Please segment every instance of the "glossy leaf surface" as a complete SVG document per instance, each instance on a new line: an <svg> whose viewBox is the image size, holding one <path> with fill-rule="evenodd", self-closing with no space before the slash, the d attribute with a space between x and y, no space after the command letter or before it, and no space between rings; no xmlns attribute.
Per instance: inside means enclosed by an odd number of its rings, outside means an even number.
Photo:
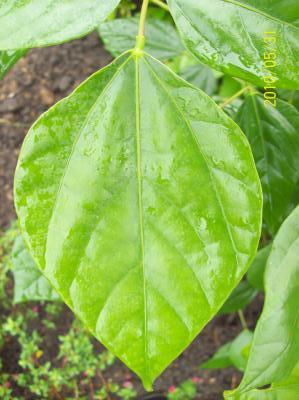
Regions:
<svg viewBox="0 0 299 400"><path fill-rule="evenodd" d="M293 197L299 177L299 113L292 105L280 100L277 101L277 108L270 106L265 106L263 100L260 96L253 95L249 95L240 109L236 117L236 121L243 130L247 136L251 145L262 184L264 197L264 219L271 232L275 233L284 219L289 214L289 207Z"/></svg>
<svg viewBox="0 0 299 400"><path fill-rule="evenodd" d="M299 9L297 0L243 0L242 2L256 8L277 18L283 19L285 21L295 23L298 27L299 15Z"/></svg>
<svg viewBox="0 0 299 400"><path fill-rule="evenodd" d="M27 50L11 50L7 51L0 51L0 81L6 74L21 57L26 54Z"/></svg>
<svg viewBox="0 0 299 400"><path fill-rule="evenodd" d="M191 341L218 310L246 271L255 253L259 238L261 218L261 188L248 142L238 126L206 95L180 78L164 65L144 53L128 52L88 79L71 95L56 105L41 117L31 129L22 148L15 179L15 200L23 235L41 269L67 303L101 342L140 376L148 389L161 372Z"/></svg>
<svg viewBox="0 0 299 400"><path fill-rule="evenodd" d="M164 20L163 21L152 18L147 19L145 28L146 32L146 41L145 50L160 60L167 60L181 54L185 49L177 32L171 22ZM104 43L107 50L115 57L130 49L134 48L136 40L136 36L138 31L139 18L131 17L133 18L119 19L112 20L100 24L98 29L100 36Z"/></svg>
<svg viewBox="0 0 299 400"><path fill-rule="evenodd" d="M242 382L235 393L238 395L274 382L280 382L289 376L299 360L299 334L298 304L299 282L299 207L297 207L284 223L275 238L268 261L265 276L265 286L266 296L264 308L256 328L248 362Z"/></svg>
<svg viewBox="0 0 299 400"><path fill-rule="evenodd" d="M226 391L224 394L225 399L232 400L297 400L299 396L299 362L292 372L291 375L284 380L273 384L269 388L265 389L253 389L247 392L239 394L233 391Z"/></svg>
<svg viewBox="0 0 299 400"><path fill-rule="evenodd" d="M258 251L250 267L247 272L247 278L250 284L255 288L262 291L264 290L264 273L265 271L268 258L271 248L271 244L270 244Z"/></svg>
<svg viewBox="0 0 299 400"><path fill-rule="evenodd" d="M7 50L47 46L62 43L83 36L96 28L100 22L104 21L118 4L120 0L91 0L87 1L75 0L0 0L0 50Z"/></svg>
<svg viewBox="0 0 299 400"><path fill-rule="evenodd" d="M50 301L59 299L58 295L43 275L39 269L26 248L23 240L21 236L18 236L15 241L12 253L12 257L14 282L14 303L18 303L26 301L33 301L48 300Z"/></svg>
<svg viewBox="0 0 299 400"><path fill-rule="evenodd" d="M228 393L225 395L225 399L232 400L297 400L299 396L299 383L295 384L287 385L282 385L278 387L272 385L269 389L260 390L254 389L242 394L235 394L233 395Z"/></svg>
<svg viewBox="0 0 299 400"><path fill-rule="evenodd" d="M277 54L275 70L273 72L279 78L276 83L276 87L288 87L293 89L299 87L299 72L297 62L299 55L299 29L284 12L277 15L270 2L263 1L260 7L260 1L214 0L167 0L174 20L188 49L201 61L230 75L235 76L260 86L264 86L263 76L269 75L269 71L263 67L264 54L267 50L264 41L264 32L270 31L275 32L275 53ZM298 6L296 13L298 16Z"/></svg>

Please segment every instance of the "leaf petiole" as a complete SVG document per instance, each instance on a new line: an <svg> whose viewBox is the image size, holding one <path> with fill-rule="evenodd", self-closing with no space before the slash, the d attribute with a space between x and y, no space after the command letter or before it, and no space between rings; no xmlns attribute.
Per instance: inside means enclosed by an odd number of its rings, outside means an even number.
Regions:
<svg viewBox="0 0 299 400"><path fill-rule="evenodd" d="M136 40L136 45L135 49L138 50L143 50L145 41L145 24L149 2L151 0L143 0L140 17L139 25L139 29L138 34Z"/></svg>
<svg viewBox="0 0 299 400"><path fill-rule="evenodd" d="M168 12L170 11L168 6L163 1L159 0L150 0L152 3L158 6Z"/></svg>
<svg viewBox="0 0 299 400"><path fill-rule="evenodd" d="M241 323L243 329L246 330L248 329L248 327L244 314L242 310L238 310L238 313Z"/></svg>
<svg viewBox="0 0 299 400"><path fill-rule="evenodd" d="M237 92L232 96L226 100L222 103L220 105L221 108L223 108L225 107L232 102L237 98L241 96L242 94L251 89L251 86L246 86Z"/></svg>
<svg viewBox="0 0 299 400"><path fill-rule="evenodd" d="M145 43L145 20L146 22L147 13L150 1L155 4L167 11L169 11L169 9L167 5L163 2L159 0L143 0L143 1L141 9L138 34L136 40L135 51L140 52L138 51L143 51Z"/></svg>

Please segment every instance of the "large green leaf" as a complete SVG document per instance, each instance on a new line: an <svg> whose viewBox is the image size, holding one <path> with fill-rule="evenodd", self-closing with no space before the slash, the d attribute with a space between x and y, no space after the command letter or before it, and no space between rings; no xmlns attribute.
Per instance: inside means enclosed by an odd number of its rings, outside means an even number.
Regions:
<svg viewBox="0 0 299 400"><path fill-rule="evenodd" d="M62 43L72 39L81 37L95 29L113 10L118 4L120 0L88 0L88 1L76 0L0 0L0 50L8 50L24 48L40 47L45 46Z"/></svg>
<svg viewBox="0 0 299 400"><path fill-rule="evenodd" d="M298 400L299 396L299 382L297 383L278 386L271 386L270 388L262 390L254 389L242 394L236 394L232 397L229 393L225 395L225 399L242 400Z"/></svg>
<svg viewBox="0 0 299 400"><path fill-rule="evenodd" d="M167 0L172 14L184 41L189 50L203 62L230 75L239 77L260 86L265 86L263 77L272 73L263 67L264 53L268 51L264 41L264 32L275 31L276 41L275 48L277 56L277 64L273 72L279 78L276 83L276 87L287 87L292 88L299 87L299 72L297 62L299 55L299 30L291 17L292 12L276 13L269 0L264 0L260 6L260 1L228 0ZM299 12L293 1L291 2L296 10L295 14L298 18Z"/></svg>
<svg viewBox="0 0 299 400"><path fill-rule="evenodd" d="M253 389L241 394L229 391L225 392L225 398L232 400L297 400L299 397L299 362L292 372L291 375L284 380L273 384L268 388L263 390Z"/></svg>
<svg viewBox="0 0 299 400"><path fill-rule="evenodd" d="M28 50L24 50L20 50L0 51L0 81L5 75L12 67L27 51Z"/></svg>
<svg viewBox="0 0 299 400"><path fill-rule="evenodd" d="M18 303L26 301L55 300L59 298L57 294L47 280L43 276L26 248L23 240L21 236L18 236L15 241L12 253L12 261L13 267L12 271L14 276L14 302Z"/></svg>
<svg viewBox="0 0 299 400"><path fill-rule="evenodd" d="M264 219L271 232L275 233L282 222L289 212L289 206L292 201L293 197L299 177L299 112L291 105L283 101L277 100L277 108L270 106L265 106L262 97L255 95L249 95L240 109L236 117L236 121L246 134L250 142L263 187L264 201Z"/></svg>
<svg viewBox="0 0 299 400"><path fill-rule="evenodd" d="M163 60L168 60L180 54L185 51L184 47L178 34L171 22L164 20L149 18L146 22L146 26L145 27L147 40L146 41L145 50L157 58ZM107 50L115 57L134 47L138 30L139 18L136 17L111 20L100 24L98 30Z"/></svg>
<svg viewBox="0 0 299 400"><path fill-rule="evenodd" d="M299 359L299 310L298 306L299 280L299 207L297 207L284 223L275 238L268 261L265 276L265 282L266 298L264 308L255 330L253 342L244 376L238 388L230 396L238 399L241 394L274 382L280 382L287 378L295 367Z"/></svg>
<svg viewBox="0 0 299 400"><path fill-rule="evenodd" d="M110 65L92 76L67 98L56 105L41 117L30 130L22 149L15 177L15 200L23 235L41 269L67 303L101 342L121 359L142 378L146 388L150 388L153 381L161 372L190 342L218 310L247 269L255 253L260 233L262 199L260 184L248 142L238 126L205 94L180 78L164 65L140 51L127 52Z"/></svg>

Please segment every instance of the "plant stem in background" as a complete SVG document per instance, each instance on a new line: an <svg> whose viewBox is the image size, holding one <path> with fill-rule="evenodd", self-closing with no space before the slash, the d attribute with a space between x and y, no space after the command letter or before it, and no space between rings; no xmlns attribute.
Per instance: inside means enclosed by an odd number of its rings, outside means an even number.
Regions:
<svg viewBox="0 0 299 400"><path fill-rule="evenodd" d="M244 93L252 87L250 86L246 86L240 90L221 104L220 105L221 108L223 108L229 104Z"/></svg>
<svg viewBox="0 0 299 400"><path fill-rule="evenodd" d="M107 400L112 400L110 394L109 395L110 389L109 385L104 376L100 370L97 370L97 375L103 386L104 387L105 387L107 395Z"/></svg>
<svg viewBox="0 0 299 400"><path fill-rule="evenodd" d="M52 388L53 395L59 400L63 400L63 399L62 397L56 389L54 385Z"/></svg>
<svg viewBox="0 0 299 400"><path fill-rule="evenodd" d="M159 0L151 0L152 3L169 12L169 8L163 1Z"/></svg>
<svg viewBox="0 0 299 400"><path fill-rule="evenodd" d="M238 313L241 323L242 327L244 330L247 329L248 329L248 327L244 314L242 310L239 310Z"/></svg>
<svg viewBox="0 0 299 400"><path fill-rule="evenodd" d="M75 380L73 384L74 388L74 391L75 399L79 399L79 389L76 381Z"/></svg>

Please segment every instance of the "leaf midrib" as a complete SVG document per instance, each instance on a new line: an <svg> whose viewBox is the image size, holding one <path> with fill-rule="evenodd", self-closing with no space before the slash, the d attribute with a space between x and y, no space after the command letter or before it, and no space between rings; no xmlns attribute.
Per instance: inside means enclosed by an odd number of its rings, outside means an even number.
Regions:
<svg viewBox="0 0 299 400"><path fill-rule="evenodd" d="M136 170L138 186L138 206L139 222L140 234L141 256L143 283L144 311L144 353L145 371L145 375L148 380L149 376L148 355L148 342L147 333L148 329L147 312L147 293L145 273L144 254L145 253L144 246L144 232L143 209L142 180L141 161L141 143L140 120L140 77L139 56L135 54L135 95L136 117Z"/></svg>

